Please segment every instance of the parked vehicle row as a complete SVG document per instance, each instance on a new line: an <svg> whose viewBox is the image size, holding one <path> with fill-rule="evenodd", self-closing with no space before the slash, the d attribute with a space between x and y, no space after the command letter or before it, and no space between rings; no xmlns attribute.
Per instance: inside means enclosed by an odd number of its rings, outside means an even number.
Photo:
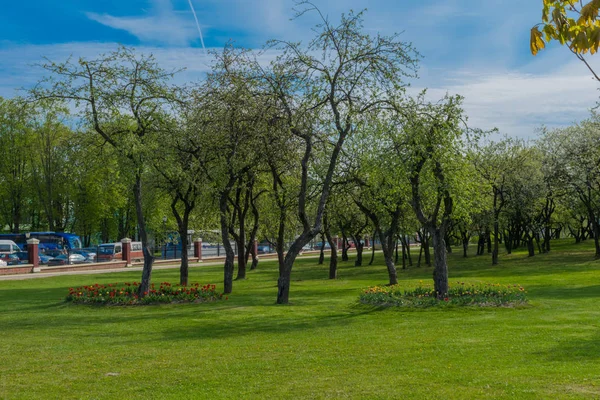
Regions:
<svg viewBox="0 0 600 400"><path fill-rule="evenodd" d="M122 259L123 255L123 245L119 242L102 244L96 247L71 249L64 248L60 249L40 248L38 262L41 265L47 265L51 266L88 263L112 261L118 261ZM27 264L29 261L29 255L27 251L21 249L14 241L10 240L0 239L0 266ZM131 242L131 255L132 261L138 262L143 260L142 242Z"/></svg>
<svg viewBox="0 0 600 400"><path fill-rule="evenodd" d="M123 254L123 248L122 243L118 242L116 243L108 243L99 245L98 247L97 262L117 261L122 260ZM132 261L137 262L141 262L144 258L143 251L142 242L131 242L131 257Z"/></svg>

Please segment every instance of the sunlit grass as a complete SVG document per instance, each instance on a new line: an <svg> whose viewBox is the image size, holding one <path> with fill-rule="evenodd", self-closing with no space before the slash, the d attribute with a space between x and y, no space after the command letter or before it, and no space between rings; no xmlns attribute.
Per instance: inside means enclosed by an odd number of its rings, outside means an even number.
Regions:
<svg viewBox="0 0 600 400"><path fill-rule="evenodd" d="M139 307L76 306L62 301L71 286L139 280L139 272L70 276L22 281L0 281L0 398L278 398L509 398L592 398L600 396L600 306L600 263L593 260L592 243L573 245L566 240L554 245L552 253L528 258L524 252L501 256L500 265L492 268L489 256L462 258L458 251L450 256L450 280L523 285L527 289L530 306L523 308L398 310L362 306L357 302L361 289L388 282L381 257L373 267L353 267L353 259L341 265L337 281L328 281L328 265L316 266L316 259L300 260L294 268L289 306L275 306L277 270L273 261L264 262L243 281L234 281L234 291L227 302ZM222 284L222 267L202 266L190 269L190 282ZM412 268L399 272L401 286L414 287L431 278L432 267ZM178 281L177 270L162 270L154 272L154 282Z"/></svg>

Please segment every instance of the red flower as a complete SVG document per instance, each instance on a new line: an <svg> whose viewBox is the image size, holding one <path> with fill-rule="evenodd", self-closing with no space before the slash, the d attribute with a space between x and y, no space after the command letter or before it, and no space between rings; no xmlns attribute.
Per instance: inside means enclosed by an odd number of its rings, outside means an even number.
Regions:
<svg viewBox="0 0 600 400"><path fill-rule="evenodd" d="M448 302L449 300L449 298L447 297L443 299L445 300L444 301Z"/></svg>

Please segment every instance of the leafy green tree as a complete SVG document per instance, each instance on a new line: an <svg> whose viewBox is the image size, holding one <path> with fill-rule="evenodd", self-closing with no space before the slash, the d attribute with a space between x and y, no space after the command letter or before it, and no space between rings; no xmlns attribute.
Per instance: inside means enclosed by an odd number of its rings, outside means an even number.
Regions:
<svg viewBox="0 0 600 400"><path fill-rule="evenodd" d="M478 148L473 155L474 166L488 188L491 195L491 206L493 229L493 238L492 265L497 265L498 261L500 232L500 215L507 202L509 195L509 181L521 170L525 155L524 148L524 144L521 140L507 137L497 142L491 142Z"/></svg>
<svg viewBox="0 0 600 400"><path fill-rule="evenodd" d="M206 170L212 156L206 147L202 135L206 134L201 118L195 115L187 116L184 109L180 113L183 118L174 118L159 138L164 150L156 154L153 158L153 162L158 178L155 183L160 188L170 197L170 209L176 220L181 246L180 285L187 285L189 276L188 241L191 214L195 210L197 202L208 189L209 185ZM202 112L202 108L188 111L192 113Z"/></svg>
<svg viewBox="0 0 600 400"><path fill-rule="evenodd" d="M600 206L600 148L598 144L600 140L600 117L594 113L591 118L571 127L549 130L545 131L541 139L546 149L552 149L552 152L546 152L546 162L553 175L557 180L557 184L565 188L569 188L572 195L577 197L586 213L587 221L593 233L595 244L595 257L600 258Z"/></svg>
<svg viewBox="0 0 600 400"><path fill-rule="evenodd" d="M398 36L370 36L364 32L361 13L350 13L341 17L339 24L335 25L311 2L302 1L297 3L298 8L302 8L298 16L308 12L316 12L322 21L316 28L316 36L306 45L275 40L272 45L280 48L283 53L262 76L281 118L291 134L298 138L303 144L303 154L300 162L301 172L297 213L302 226L302 231L289 248L279 272L277 304L288 303L292 269L295 259L305 245L321 232L323 215L340 155L346 140L359 127L362 113L377 107L404 93L402 78L413 75L416 68L417 56L410 44L401 41ZM309 214L309 173L315 142L328 143L323 179L319 186L318 195L311 218Z"/></svg>
<svg viewBox="0 0 600 400"><path fill-rule="evenodd" d="M65 109L46 103L36 106L32 139L32 149L36 150L31 152L32 172L34 180L34 185L44 212L48 227L50 231L65 231L72 222L73 210L73 194L71 161L74 156L74 150L70 144L74 137L74 132L63 123L65 116Z"/></svg>
<svg viewBox="0 0 600 400"><path fill-rule="evenodd" d="M224 266L224 293L231 293L233 285L234 265L235 253L230 241L230 235L236 239L238 249L238 280L246 277L247 219L252 197L253 173L258 164L260 137L265 121L264 114L268 112L255 87L255 80L250 73L246 51L227 46L222 53L216 55L217 60L214 69L207 77L206 88L195 106L203 109L210 132L206 142L216 157L210 165L209 178L217 194L219 207L221 236L226 255Z"/></svg>
<svg viewBox="0 0 600 400"><path fill-rule="evenodd" d="M392 143L392 150L396 155L398 162L402 164L410 187L410 203L418 221L431 234L434 254L434 287L439 297L445 297L448 292L448 270L446 256L446 232L456 215L466 214L471 207L474 196L473 179L474 172L470 167L465 155L466 128L464 115L461 105L463 98L447 96L437 104L424 101L424 93L402 108L396 108L393 120L395 127L387 131ZM470 130L470 134L474 135L478 132Z"/></svg>
<svg viewBox="0 0 600 400"><path fill-rule="evenodd" d="M139 235L143 243L144 253L144 266L138 295L143 296L149 291L153 261L153 253L148 238L142 198L142 188L143 176L147 169L146 161L150 155L158 150L157 133L164 129L164 122L172 109L172 105L180 101L179 91L169 82L174 73L163 70L157 64L153 56L138 55L132 48L120 47L119 49L91 60L81 58L75 62L70 59L62 63L48 62L42 66L50 74L31 90L32 98L38 100L56 100L72 103L78 112L78 117L87 124L110 145L114 147L127 161L134 172L134 179L132 183Z"/></svg>
<svg viewBox="0 0 600 400"><path fill-rule="evenodd" d="M2 215L1 221L8 226L11 232L17 233L21 231L28 205L32 204L32 174L31 155L33 150L31 145L32 133L32 126L31 121L33 109L20 99L4 99L0 97L0 157L1 161L0 166L0 211Z"/></svg>

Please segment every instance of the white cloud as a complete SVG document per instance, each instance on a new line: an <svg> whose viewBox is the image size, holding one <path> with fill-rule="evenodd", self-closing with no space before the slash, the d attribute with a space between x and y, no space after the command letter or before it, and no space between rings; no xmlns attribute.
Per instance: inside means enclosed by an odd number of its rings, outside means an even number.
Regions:
<svg viewBox="0 0 600 400"><path fill-rule="evenodd" d="M150 13L144 16L119 17L106 14L102 14L87 12L86 16L92 20L109 27L116 29L123 30L137 37L141 42L148 43L156 43L179 46L185 46L198 39L198 33L191 15L182 15L174 11L169 0L153 0L153 7Z"/></svg>
<svg viewBox="0 0 600 400"><path fill-rule="evenodd" d="M553 70L535 74L521 70L513 70L486 72L494 69L466 69L448 74L443 81L432 82L432 78L426 78L424 83L431 82L429 86L428 97L432 99L440 99L445 93L459 94L465 97L464 107L471 126L484 129L498 128L502 134L527 138L535 136L535 130L542 125L553 127L565 126L588 117L590 109L595 106L599 99L598 84L592 78L590 73L577 60L573 60Z"/></svg>
<svg viewBox="0 0 600 400"><path fill-rule="evenodd" d="M44 45L5 45L0 48L0 96L7 97L14 97L16 89L32 87L47 73L39 64L45 63L44 57L54 62L65 62L69 57L93 59L117 49L118 43L87 43L75 42L71 43ZM154 56L159 66L167 70L185 69L176 75L174 82L178 84L195 81L204 77L206 73L210 71L213 60L212 56L205 54L201 48L168 48L153 46L140 46L135 48L136 52ZM259 61L265 65L276 57L277 51L267 51L257 56ZM223 49L207 49L219 51Z"/></svg>
<svg viewBox="0 0 600 400"><path fill-rule="evenodd" d="M565 126L589 116L589 109L594 106L599 98L598 86L592 79L587 69L564 48L551 50L537 57L528 65L515 69L482 64L454 71L441 68L424 68L421 72L422 78L412 83L414 93L424 87L429 87L429 98L440 99L446 92L463 95L465 99L464 107L471 125L484 129L499 128L501 133L513 136L532 137L539 125L556 126ZM55 61L63 61L71 55L75 57L93 58L116 49L116 43L74 43L54 45L31 45L21 46L4 44L0 49L0 96L11 97L15 95L14 89L21 87L32 87L46 72L41 68L32 65L41 62L44 55ZM136 51L147 54L152 53L163 68L168 69L187 68L177 76L176 83L200 80L210 69L212 59L197 48L168 48L152 46L141 46ZM261 59L265 64L276 56L275 52L263 54Z"/></svg>

